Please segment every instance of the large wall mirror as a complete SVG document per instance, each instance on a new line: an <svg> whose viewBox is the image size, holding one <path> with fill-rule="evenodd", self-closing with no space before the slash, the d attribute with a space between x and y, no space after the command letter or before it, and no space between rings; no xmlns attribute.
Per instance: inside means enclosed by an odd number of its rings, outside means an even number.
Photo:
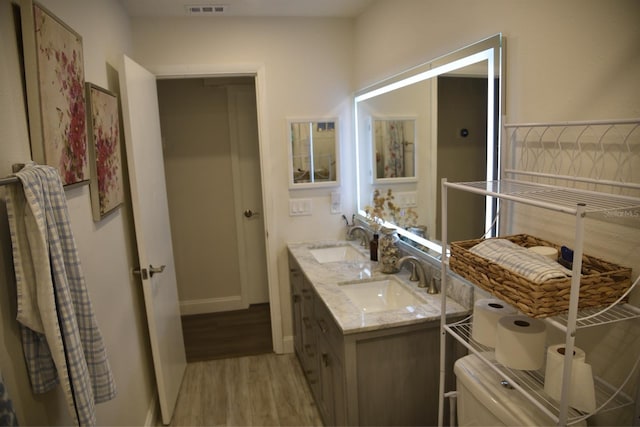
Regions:
<svg viewBox="0 0 640 427"><path fill-rule="evenodd" d="M290 160L290 189L323 186L334 186L338 184L337 168L338 138L337 119L305 119L287 120L289 136Z"/></svg>
<svg viewBox="0 0 640 427"><path fill-rule="evenodd" d="M358 92L355 97L357 160L357 199L359 215L370 220L375 216L377 220L396 227L403 240L429 253L440 254L441 179L446 178L451 182L497 180L499 169L500 135L502 111L504 38L498 34L406 71ZM451 241L478 238L486 234L494 234L497 226L494 220L496 207L484 197L469 193L451 192L448 196L448 236ZM402 163L402 174L384 171L388 159L391 166Z"/></svg>

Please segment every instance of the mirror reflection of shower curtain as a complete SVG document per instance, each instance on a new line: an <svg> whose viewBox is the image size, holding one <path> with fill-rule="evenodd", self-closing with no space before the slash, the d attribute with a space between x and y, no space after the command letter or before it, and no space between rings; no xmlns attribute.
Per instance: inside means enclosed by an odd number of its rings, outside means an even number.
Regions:
<svg viewBox="0 0 640 427"><path fill-rule="evenodd" d="M311 142L310 138L311 134L311 126L307 123L292 123L292 138L293 156L294 182L310 182L311 158Z"/></svg>
<svg viewBox="0 0 640 427"><path fill-rule="evenodd" d="M383 173L383 178L405 177L404 164L404 144L406 141L404 135L404 126L403 121L399 120L382 121L383 125L380 130L382 137L382 151Z"/></svg>

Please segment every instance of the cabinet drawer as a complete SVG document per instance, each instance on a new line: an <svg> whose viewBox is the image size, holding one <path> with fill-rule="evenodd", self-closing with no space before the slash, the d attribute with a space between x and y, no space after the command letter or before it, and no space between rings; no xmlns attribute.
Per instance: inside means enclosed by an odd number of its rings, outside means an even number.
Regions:
<svg viewBox="0 0 640 427"><path fill-rule="evenodd" d="M337 355L341 355L343 350L343 338L342 331L336 323L328 309L320 297L315 297L314 312L318 333L324 337L329 345Z"/></svg>
<svg viewBox="0 0 640 427"><path fill-rule="evenodd" d="M298 264L294 258L290 254L289 259L289 275L291 291L293 295L300 294L302 289L303 284L302 282L303 274Z"/></svg>

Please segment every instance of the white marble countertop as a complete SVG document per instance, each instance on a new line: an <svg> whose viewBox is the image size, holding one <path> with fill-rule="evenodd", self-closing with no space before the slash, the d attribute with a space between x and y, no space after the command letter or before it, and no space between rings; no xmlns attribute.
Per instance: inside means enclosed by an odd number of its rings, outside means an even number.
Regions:
<svg viewBox="0 0 640 427"><path fill-rule="evenodd" d="M407 288L424 303L407 308L376 312L364 312L353 303L342 290L341 283L372 278L386 278L390 276L379 271L377 262L369 261L369 251L355 242L345 241L316 241L310 242L288 243L288 249L299 264L303 272L331 312L344 334L349 334L440 320L441 310L441 294L428 295L425 288L417 288L417 282L408 281L410 274L405 268L400 272L393 275ZM337 246L349 245L364 255L364 261L343 261L324 263L319 263L311 253L312 249ZM447 316L466 315L470 311L447 296L446 304Z"/></svg>

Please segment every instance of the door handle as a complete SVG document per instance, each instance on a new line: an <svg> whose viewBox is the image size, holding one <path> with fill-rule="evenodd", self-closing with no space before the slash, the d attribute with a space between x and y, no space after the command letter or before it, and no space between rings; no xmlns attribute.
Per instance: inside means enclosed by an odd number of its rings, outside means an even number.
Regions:
<svg viewBox="0 0 640 427"><path fill-rule="evenodd" d="M135 275L140 275L143 280L145 280L157 273L162 273L164 270L166 266L164 265L159 266L161 267L154 267L150 264L149 269L143 268L132 269L132 273Z"/></svg>
<svg viewBox="0 0 640 427"><path fill-rule="evenodd" d="M133 269L132 272L135 275L140 275L143 280L149 279L148 278L148 270L145 268L136 268L138 269Z"/></svg>
<svg viewBox="0 0 640 427"><path fill-rule="evenodd" d="M151 264L149 267L149 271L150 277L153 277L154 274L163 272L166 266L164 265L159 266L161 267L153 267Z"/></svg>
<svg viewBox="0 0 640 427"><path fill-rule="evenodd" d="M243 213L246 218L251 218L251 217L260 215L260 213L259 212L255 212L249 209L248 209L243 212L245 213Z"/></svg>

